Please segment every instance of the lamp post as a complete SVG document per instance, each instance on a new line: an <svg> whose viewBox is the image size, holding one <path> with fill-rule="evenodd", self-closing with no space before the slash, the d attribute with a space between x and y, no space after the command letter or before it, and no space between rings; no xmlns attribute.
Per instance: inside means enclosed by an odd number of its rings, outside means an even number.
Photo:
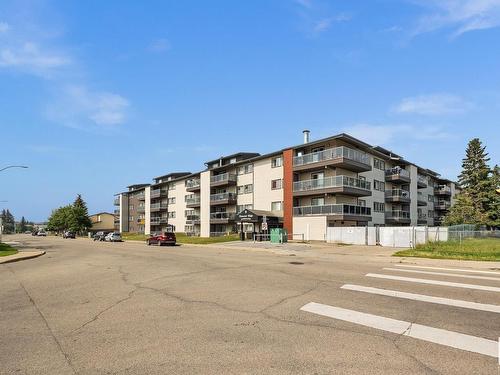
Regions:
<svg viewBox="0 0 500 375"><path fill-rule="evenodd" d="M25 169L29 168L27 166L17 165L11 165L0 169L0 173L1 172L7 169L14 168L20 168Z"/></svg>

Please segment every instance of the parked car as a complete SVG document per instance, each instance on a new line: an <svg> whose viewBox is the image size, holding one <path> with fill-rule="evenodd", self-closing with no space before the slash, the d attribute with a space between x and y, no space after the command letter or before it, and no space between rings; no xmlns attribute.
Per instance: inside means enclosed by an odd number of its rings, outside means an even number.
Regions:
<svg viewBox="0 0 500 375"><path fill-rule="evenodd" d="M26 234L32 234L32 232L28 230L28 231L23 232Z"/></svg>
<svg viewBox="0 0 500 375"><path fill-rule="evenodd" d="M107 235L108 234L102 231L98 231L100 232L96 232L93 236L93 240L96 241L105 241L105 239Z"/></svg>
<svg viewBox="0 0 500 375"><path fill-rule="evenodd" d="M150 235L152 236L146 240L147 245L150 245L155 244L159 246L161 246L165 244L174 246L176 243L176 237L175 233L171 232L165 232L163 233Z"/></svg>
<svg viewBox="0 0 500 375"><path fill-rule="evenodd" d="M122 240L120 233L112 232L110 233L108 233L105 237L105 241L110 242L121 242Z"/></svg>
<svg viewBox="0 0 500 375"><path fill-rule="evenodd" d="M47 233L43 230L39 230L36 234L36 236L45 236L43 237L47 236Z"/></svg>
<svg viewBox="0 0 500 375"><path fill-rule="evenodd" d="M75 232L69 231L65 231L63 234L63 238L70 238L75 239L76 237L76 236Z"/></svg>

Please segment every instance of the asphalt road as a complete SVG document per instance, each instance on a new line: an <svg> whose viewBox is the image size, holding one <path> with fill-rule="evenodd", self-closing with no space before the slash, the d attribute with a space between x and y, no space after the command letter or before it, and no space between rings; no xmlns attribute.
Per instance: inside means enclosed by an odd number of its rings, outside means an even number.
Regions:
<svg viewBox="0 0 500 375"><path fill-rule="evenodd" d="M368 277L371 273L500 288L500 270L495 270L495 264L476 263L484 270L489 267L491 274L454 271L452 276L414 273L382 269L393 266L401 260L386 256L365 255L373 250L350 251L346 248L332 248L326 252L300 251L243 250L234 245L210 246L149 247L139 243L95 243L85 239L38 238L21 235L3 240L19 240L26 248L43 248L47 254L35 259L0 265L0 374L443 374L499 374L498 358L451 347L449 340L443 345L406 335L301 310L303 306L312 302L468 335L490 342L497 341L500 335L500 313L341 289L344 284L348 284L500 306L500 292L493 290L483 290ZM457 262L427 261L426 266L457 267ZM420 271L446 273L451 271L413 268ZM487 279L466 278L462 276L479 276ZM471 263L465 263L460 269L468 269Z"/></svg>

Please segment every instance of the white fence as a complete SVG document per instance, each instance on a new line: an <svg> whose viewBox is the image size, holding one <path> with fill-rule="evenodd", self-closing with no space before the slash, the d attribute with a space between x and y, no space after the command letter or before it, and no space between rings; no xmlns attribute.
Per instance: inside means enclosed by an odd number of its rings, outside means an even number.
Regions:
<svg viewBox="0 0 500 375"><path fill-rule="evenodd" d="M435 241L447 241L449 236L448 227L424 227L421 226L417 227L327 227L326 239L328 243L339 243L359 245L379 245L387 247L414 247L415 245Z"/></svg>

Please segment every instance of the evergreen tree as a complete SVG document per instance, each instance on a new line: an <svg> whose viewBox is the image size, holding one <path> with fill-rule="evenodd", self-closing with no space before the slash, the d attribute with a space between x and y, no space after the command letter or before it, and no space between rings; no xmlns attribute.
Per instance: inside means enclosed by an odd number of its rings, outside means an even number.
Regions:
<svg viewBox="0 0 500 375"><path fill-rule="evenodd" d="M23 215L19 223L18 232L23 233L27 230L27 222L24 217Z"/></svg>
<svg viewBox="0 0 500 375"><path fill-rule="evenodd" d="M1 214L0 217L2 218L3 232L3 233L8 234L14 233L15 229L15 221L14 217L10 212L8 209L3 209Z"/></svg>
<svg viewBox="0 0 500 375"><path fill-rule="evenodd" d="M81 232L91 227L92 225L89 217L88 212L87 206L85 202L82 198L80 194L78 194L73 204L72 211L71 225L71 229L77 232Z"/></svg>

